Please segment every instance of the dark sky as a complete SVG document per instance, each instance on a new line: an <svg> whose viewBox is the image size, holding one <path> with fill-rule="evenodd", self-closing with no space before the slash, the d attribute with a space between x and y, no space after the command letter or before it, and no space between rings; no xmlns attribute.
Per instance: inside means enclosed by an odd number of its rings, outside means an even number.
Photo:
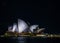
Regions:
<svg viewBox="0 0 60 43"><path fill-rule="evenodd" d="M30 22L32 24L30 25L35 24L39 24L40 27L45 27L45 29L46 27L45 32L52 33L60 33L60 24L59 26L60 22L59 23L60 18L59 20L60 16L59 17L60 11L59 13L60 10L59 1L57 1L51 0L53 1L49 0L51 1L45 0L37 1L33 1L29 0L31 1L28 1L24 0L26 1L22 0L23 1L15 0L2 0L1 3L1 9L0 22L0 32L1 30L0 34L4 33L7 29L9 25L14 24L12 23L17 22L17 19L20 18L26 21L26 22ZM4 31L4 32L3 33L3 31Z"/></svg>

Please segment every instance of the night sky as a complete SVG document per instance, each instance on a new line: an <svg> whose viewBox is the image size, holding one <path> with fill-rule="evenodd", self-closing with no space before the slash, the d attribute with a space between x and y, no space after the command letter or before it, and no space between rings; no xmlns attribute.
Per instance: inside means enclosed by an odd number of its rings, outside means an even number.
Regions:
<svg viewBox="0 0 60 43"><path fill-rule="evenodd" d="M1 6L0 10L1 8L0 21L0 34L2 34L7 31L9 25L11 25L16 22L17 22L18 17L19 18L25 20L25 21L30 23L31 25L34 24L38 24L40 28L41 27L47 28L45 30L45 32L52 33L60 33L60 23L59 19L60 21L59 17L60 19L59 13L60 15L60 10L59 1L51 0L53 1L49 0L51 1L46 0L34 1L29 0L31 1L24 0L26 1L22 0L23 1L15 0L2 0L1 2Z"/></svg>

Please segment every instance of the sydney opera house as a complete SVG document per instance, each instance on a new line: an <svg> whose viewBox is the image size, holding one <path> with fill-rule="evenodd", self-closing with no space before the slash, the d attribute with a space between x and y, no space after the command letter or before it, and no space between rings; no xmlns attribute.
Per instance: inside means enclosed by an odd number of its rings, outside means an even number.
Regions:
<svg viewBox="0 0 60 43"><path fill-rule="evenodd" d="M13 25L8 27L8 31L6 33L10 35L16 35L14 34L19 35L23 34L23 35L27 34L31 34L31 33L35 34L40 33L41 34L44 29L45 28L41 28L41 30L38 25L30 25L30 26L24 21L20 19L18 19L18 23L14 23Z"/></svg>
<svg viewBox="0 0 60 43"><path fill-rule="evenodd" d="M51 34L45 33L43 32L45 28L39 28L39 25L28 25L24 20L18 19L18 22L13 24L13 25L8 27L8 32L7 30L5 34L0 36L1 37L12 37L10 36L15 37L25 36L23 37L28 36L31 37L29 36L36 37L50 37L51 38L56 37L60 38L60 34L56 35L57 34Z"/></svg>

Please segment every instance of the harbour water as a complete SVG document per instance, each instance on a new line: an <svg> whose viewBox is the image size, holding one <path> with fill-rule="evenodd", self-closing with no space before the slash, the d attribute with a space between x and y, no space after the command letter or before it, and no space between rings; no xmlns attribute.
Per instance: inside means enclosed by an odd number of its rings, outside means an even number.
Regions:
<svg viewBox="0 0 60 43"><path fill-rule="evenodd" d="M35 37L2 37L4 38L0 38L0 43L60 43L60 38L47 38Z"/></svg>

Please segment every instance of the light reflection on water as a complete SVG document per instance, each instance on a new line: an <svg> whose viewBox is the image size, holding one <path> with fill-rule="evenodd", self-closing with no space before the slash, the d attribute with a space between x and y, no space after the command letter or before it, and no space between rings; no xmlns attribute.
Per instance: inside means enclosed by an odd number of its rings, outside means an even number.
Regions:
<svg viewBox="0 0 60 43"><path fill-rule="evenodd" d="M4 38L0 38L0 43L55 43L59 42L60 43L60 38L47 38L35 37L36 38L32 37L6 37Z"/></svg>
<svg viewBox="0 0 60 43"><path fill-rule="evenodd" d="M27 43L27 37L18 37L17 39L18 43Z"/></svg>
<svg viewBox="0 0 60 43"><path fill-rule="evenodd" d="M12 40L16 41L16 43L27 43L29 38L27 37L12 37Z"/></svg>

